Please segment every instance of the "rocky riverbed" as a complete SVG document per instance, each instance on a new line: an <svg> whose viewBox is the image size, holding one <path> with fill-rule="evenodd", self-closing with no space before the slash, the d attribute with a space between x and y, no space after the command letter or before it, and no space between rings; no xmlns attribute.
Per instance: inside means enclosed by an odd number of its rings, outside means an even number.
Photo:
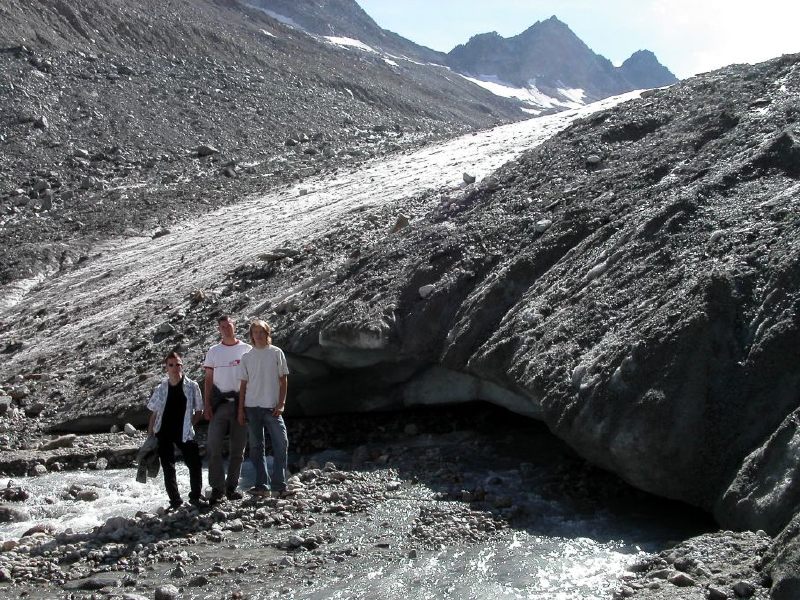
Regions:
<svg viewBox="0 0 800 600"><path fill-rule="evenodd" d="M181 597L300 598L367 597L378 592L391 598L462 597L597 598L640 588L652 591L654 582L674 587L669 578L654 574L641 587L625 569L644 572L657 565L695 574L705 567L722 587L736 585L736 574L717 571L718 563L732 564L767 538L738 536L735 550L722 557L706 551L702 563L679 560L698 549L674 546L663 560L653 553L712 525L698 513L634 490L615 477L589 466L538 424L479 403L464 409L421 410L400 414L357 415L289 421L292 444L290 492L285 498L231 500L201 512L189 506L170 513L159 506L125 509L127 514L110 518L92 528L65 530L56 522L31 527L24 535L6 538L0 556L0 594L33 597L159 597L180 592ZM4 491L6 506L35 509L35 480L19 479ZM107 492L102 485L51 491L53 504L65 493L90 512ZM143 435L119 433L115 440L140 440ZM147 484L163 494L161 479Z"/></svg>
<svg viewBox="0 0 800 600"><path fill-rule="evenodd" d="M143 408L165 351L180 348L192 374L213 337L213 321L220 313L268 318L292 366L290 418L408 409L417 405L487 401L540 420L582 456L645 490L699 507L728 527L752 532L709 534L677 546L639 567L618 593L669 598L746 595L792 600L800 596L798 455L800 271L798 257L800 57L788 56L755 66L736 65L645 94L639 101L589 110L570 127L545 120L489 131L409 153L404 150L453 132L515 118L500 105L416 103L387 62L376 79L355 65L342 82L323 75L354 63L337 49L324 50L319 78L290 78L274 99L282 120L273 123L258 104L286 70L258 72L249 58L309 52L294 33L244 25L246 45L225 44L217 62L114 50L108 20L95 29L109 47L102 53L74 49L74 27L33 51L22 43L1 54L2 87L2 241L6 257L0 327L0 444L11 473L78 468L100 472L127 460L110 427L143 423ZM356 471L341 461L296 462L297 495L265 508L292 507L286 522L314 530L294 513L308 510L300 486L333 494L330 472L352 478L356 505L373 503L402 477L399 460ZM51 569L58 580L64 544L76 546L75 575L83 577L118 560L78 533L38 533L6 552L15 586ZM475 489L445 490L418 477L418 494L456 493L447 510L465 503L520 531L518 517L489 501ZM439 532L439 522L473 523L471 513L455 512L437 521L442 499L430 495L431 506L411 512ZM188 527L149 510L131 517L146 535L174 526L181 541ZM214 523L231 521L215 513L189 516L206 544ZM480 157L499 135L517 142L511 153ZM95 433L94 439L73 438L72 447L38 449L69 433ZM153 148L141 143L151 121L167 119ZM267 148L259 150L260 134L239 132L242 123L269 129ZM61 489L74 502L87 502L92 489ZM231 520L260 520L237 504ZM325 92L332 102L296 111ZM482 519L478 543L494 544ZM13 1L11 17L25 19L25 6ZM139 43L142 32L128 31L118 39ZM387 574L363 562L354 571ZM87 80L98 94L79 97ZM314 127L301 127L306 114L316 114ZM359 140L355 161L346 148ZM154 97L152 106L129 97ZM108 115L119 104L131 112ZM23 493L12 487L9 502Z"/></svg>

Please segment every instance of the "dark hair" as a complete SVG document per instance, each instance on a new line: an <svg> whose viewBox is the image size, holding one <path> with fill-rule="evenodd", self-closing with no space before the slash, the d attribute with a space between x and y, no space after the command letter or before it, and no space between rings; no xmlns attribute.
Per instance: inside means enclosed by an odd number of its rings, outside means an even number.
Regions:
<svg viewBox="0 0 800 600"><path fill-rule="evenodd" d="M218 316L217 322L218 324L223 322L224 321L233 321L233 319L228 314L224 314L219 317Z"/></svg>
<svg viewBox="0 0 800 600"><path fill-rule="evenodd" d="M181 354L176 351L171 351L164 357L163 361L165 365L169 359L175 359L179 361L182 365L182 358Z"/></svg>

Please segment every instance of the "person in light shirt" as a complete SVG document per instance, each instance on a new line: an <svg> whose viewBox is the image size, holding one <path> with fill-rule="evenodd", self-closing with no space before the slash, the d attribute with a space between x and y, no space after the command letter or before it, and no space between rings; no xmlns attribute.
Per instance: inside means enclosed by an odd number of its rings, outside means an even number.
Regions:
<svg viewBox="0 0 800 600"><path fill-rule="evenodd" d="M184 375L181 354L173 351L165 356L164 363L167 375L155 389L147 405L151 413L148 426L148 434L156 437L158 441L158 452L161 463L166 491L169 498L170 508L176 509L182 506L183 502L180 495L176 475L174 446L178 447L189 470L190 480L190 502L197 507L204 507L209 504L202 496L202 464L197 443L194 439L194 426L203 416L203 401L198 384Z"/></svg>
<svg viewBox="0 0 800 600"><path fill-rule="evenodd" d="M247 428L237 420L237 407L239 392L238 367L242 356L251 349L250 345L236 338L234 321L229 315L223 315L218 320L218 330L221 338L221 342L210 347L204 362L205 372L204 395L204 414L209 423L207 438L208 478L212 490L209 500L214 504L226 497L230 500L242 499L242 494L237 490L247 439ZM229 456L227 476L223 459L223 445L226 434L229 438Z"/></svg>
<svg viewBox="0 0 800 600"><path fill-rule="evenodd" d="M289 372L286 359L282 350L272 344L270 327L264 320L253 320L250 326L250 338L254 348L243 355L239 370L240 381L238 418L239 423L248 427L250 444L250 456L256 471L255 486L249 491L255 495L282 495L287 489L286 475L288 451L288 436L283 417L287 393ZM273 472L271 477L267 467L265 452L265 434L269 434L273 456Z"/></svg>

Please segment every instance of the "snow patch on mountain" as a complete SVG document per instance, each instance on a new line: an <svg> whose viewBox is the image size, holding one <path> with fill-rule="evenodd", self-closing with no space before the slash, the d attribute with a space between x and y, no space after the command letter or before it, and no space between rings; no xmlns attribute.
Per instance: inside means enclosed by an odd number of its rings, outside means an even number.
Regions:
<svg viewBox="0 0 800 600"><path fill-rule="evenodd" d="M254 9L258 10L266 14L270 17L288 26L301 31L305 31L305 29L295 21L289 17L276 12L256 5L248 4L247 6Z"/></svg>
<svg viewBox="0 0 800 600"><path fill-rule="evenodd" d="M331 44L339 46L356 48L371 53L378 53L374 48L356 39L346 37L324 36L324 39Z"/></svg>
<svg viewBox="0 0 800 600"><path fill-rule="evenodd" d="M578 108L585 105L585 92L581 89L558 89L563 98L555 98L540 91L532 81L527 87L517 87L501 81L496 76L482 75L478 78L462 75L461 76L498 96L518 99L532 107L535 111L539 109L565 108L570 109Z"/></svg>

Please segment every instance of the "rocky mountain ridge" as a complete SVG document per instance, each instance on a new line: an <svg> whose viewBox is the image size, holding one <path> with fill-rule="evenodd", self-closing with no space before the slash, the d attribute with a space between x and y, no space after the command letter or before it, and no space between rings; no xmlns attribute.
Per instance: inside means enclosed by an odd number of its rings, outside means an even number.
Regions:
<svg viewBox="0 0 800 600"><path fill-rule="evenodd" d="M530 89L534 95L516 95L534 110L558 110L634 90L671 85L678 80L649 50L638 50L617 69L604 57L594 53L567 26L555 17L536 23L519 35L506 39L495 33L479 34L445 54L419 45L379 26L354 0L297 3L286 0L259 0L253 4L271 15L310 34L336 38L345 37L364 43L372 50L385 53L389 57L403 56L430 63L445 65L457 72L493 84Z"/></svg>
<svg viewBox="0 0 800 600"><path fill-rule="evenodd" d="M467 42L451 50L447 57L447 64L455 70L481 78L492 78L521 87L533 85L542 92L554 98L569 100L566 90L583 90L587 102L632 90L672 85L678 80L667 68L660 64L652 52L643 50L636 52L619 67L614 67L609 60L595 53L571 31L567 25L554 17L538 22L516 36L504 38L495 32L476 35Z"/></svg>
<svg viewBox="0 0 800 600"><path fill-rule="evenodd" d="M261 11L223 0L160 2L61 2L46 0L36 12L19 0L0 5L0 38L6 42L0 54L0 236L6 258L0 268L0 285L54 271L80 260L92 243L112 235L150 235L189 215L196 215L264 188L341 168L457 133L525 117L517 106L441 69L406 60L389 64L379 55L366 55L328 44L281 24Z"/></svg>
<svg viewBox="0 0 800 600"><path fill-rule="evenodd" d="M358 4L355 0L333 0L325 1L313 0L302 2L296 2L292 0L252 0L249 4L264 10L287 23L301 28L307 32L323 36L352 38L392 56L412 58L419 61L445 65L445 54L417 44L395 33L380 27Z"/></svg>

